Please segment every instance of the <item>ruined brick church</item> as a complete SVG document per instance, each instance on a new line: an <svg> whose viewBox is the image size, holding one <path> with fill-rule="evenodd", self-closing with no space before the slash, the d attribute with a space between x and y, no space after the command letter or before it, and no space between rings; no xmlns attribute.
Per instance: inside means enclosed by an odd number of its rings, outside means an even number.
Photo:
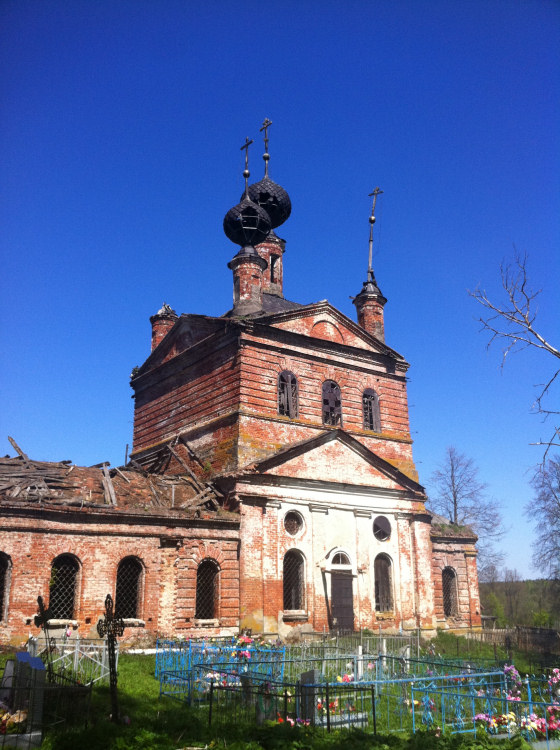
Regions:
<svg viewBox="0 0 560 750"><path fill-rule="evenodd" d="M357 323L324 301L304 305L285 298L283 288L284 241L274 232L291 214L289 194L269 177L268 132L265 120L265 175L250 186L246 148L245 189L241 202L225 214L224 231L239 248L228 265L233 275L233 308L220 317L175 313L166 303L152 318L151 355L130 377L135 399L133 451L126 466L77 467L69 462L43 462L32 459L13 441L18 456L0 458L0 641L18 640L34 630L32 619L38 594L48 602L51 627L92 635L108 592L128 628L141 626L154 633L193 635L235 634L241 629L286 637L295 627L305 631L369 629L389 631L481 626L474 534L428 512L413 459L406 391L407 361L384 342L384 299L373 272L371 250L376 188L370 220L370 253L366 280L355 299Z"/></svg>

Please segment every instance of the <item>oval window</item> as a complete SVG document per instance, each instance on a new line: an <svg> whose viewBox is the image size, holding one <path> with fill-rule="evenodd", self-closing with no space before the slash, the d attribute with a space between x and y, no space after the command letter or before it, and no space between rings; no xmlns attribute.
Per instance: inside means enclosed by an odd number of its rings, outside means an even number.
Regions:
<svg viewBox="0 0 560 750"><path fill-rule="evenodd" d="M294 536L302 529L303 525L303 520L300 514L294 511L289 511L284 518L284 527L288 534Z"/></svg>
<svg viewBox="0 0 560 750"><path fill-rule="evenodd" d="M375 538L380 541L385 541L389 539L391 534L391 526L389 521L386 517L382 516L375 517L374 523L373 530Z"/></svg>

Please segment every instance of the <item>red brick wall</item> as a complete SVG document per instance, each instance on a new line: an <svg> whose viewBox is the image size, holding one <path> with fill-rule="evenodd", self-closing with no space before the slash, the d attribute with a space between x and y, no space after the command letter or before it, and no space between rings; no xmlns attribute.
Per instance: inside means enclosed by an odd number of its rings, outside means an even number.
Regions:
<svg viewBox="0 0 560 750"><path fill-rule="evenodd" d="M433 537L432 542L432 570L434 593L434 610L438 623L438 627L453 628L479 627L481 625L477 570L476 565L476 553L473 541L441 537ZM458 602L458 611L455 616L447 618L444 613L442 578L442 571L447 567L453 569L456 575Z"/></svg>
<svg viewBox="0 0 560 750"><path fill-rule="evenodd" d="M232 411L239 406L239 371L234 343L230 341L226 345L201 358L180 355L162 367L162 379L157 378L157 370L147 375L144 382L136 386L134 429L134 451L136 452L158 443L190 427L194 427ZM229 433L222 436L226 441L232 437Z"/></svg>
<svg viewBox="0 0 560 750"><path fill-rule="evenodd" d="M81 636L95 635L95 625L103 612L105 596L110 593L114 599L118 564L124 557L133 556L140 560L144 570L139 617L145 620L147 631L169 633L186 631L194 614L194 593L196 589L196 567L202 556L212 557L220 565L221 587L220 628L236 628L238 620L238 529L230 524L225 528L181 528L171 518L164 527L155 526L148 521L144 524L130 524L125 519L111 521L111 511L102 510L95 522L78 521L75 514L62 511L4 517L4 526L0 539L0 548L12 561L7 620L0 621L0 640L16 642L38 632L31 621L37 609L37 596L41 595L47 604L52 561L59 555L70 554L79 561L79 569L74 618L79 624L77 633ZM133 635L132 629L127 629L125 635Z"/></svg>

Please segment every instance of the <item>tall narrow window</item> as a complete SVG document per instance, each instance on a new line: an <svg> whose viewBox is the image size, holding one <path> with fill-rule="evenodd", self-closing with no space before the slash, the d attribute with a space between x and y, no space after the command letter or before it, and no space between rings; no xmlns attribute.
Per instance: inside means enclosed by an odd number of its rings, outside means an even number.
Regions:
<svg viewBox="0 0 560 750"><path fill-rule="evenodd" d="M454 616L458 613L457 598L457 581L455 571L449 567L445 567L442 572L442 583L443 601L444 613L446 617Z"/></svg>
<svg viewBox="0 0 560 750"><path fill-rule="evenodd" d="M280 256L273 254L270 257L270 279L271 283L277 283L278 279L278 263Z"/></svg>
<svg viewBox="0 0 560 750"><path fill-rule="evenodd" d="M381 554L376 557L374 565L375 587L375 609L379 612L389 612L393 610L392 582L391 567L391 561L388 556Z"/></svg>
<svg viewBox="0 0 560 750"><path fill-rule="evenodd" d="M210 620L218 618L219 586L219 569L216 562L209 559L205 559L199 564L197 572L195 619Z"/></svg>
<svg viewBox="0 0 560 750"><path fill-rule="evenodd" d="M298 417L298 391L297 380L294 374L289 371L284 371L280 373L278 381L278 414L292 418Z"/></svg>
<svg viewBox="0 0 560 750"><path fill-rule="evenodd" d="M342 421L341 400L341 393L340 388L337 383L331 380L328 380L323 383L322 390L322 410L323 424L328 425L341 425Z"/></svg>
<svg viewBox="0 0 560 750"><path fill-rule="evenodd" d="M142 574L143 570L142 565L138 559L134 557L125 557L119 564L117 573L115 607L115 614L123 618L140 618L140 605Z"/></svg>
<svg viewBox="0 0 560 750"><path fill-rule="evenodd" d="M304 563L303 556L297 550L291 550L286 553L283 563L283 606L284 610L304 610Z"/></svg>
<svg viewBox="0 0 560 750"><path fill-rule="evenodd" d="M379 400L378 396L374 390L369 388L364 391L362 400L363 406L363 423L364 429L379 432L381 431L380 420Z"/></svg>
<svg viewBox="0 0 560 750"><path fill-rule="evenodd" d="M0 622L7 620L8 601L10 583L11 563L10 558L4 553L0 552Z"/></svg>
<svg viewBox="0 0 560 750"><path fill-rule="evenodd" d="M51 578L49 584L49 603L50 615L52 619L73 619L74 615L77 582L77 578L79 570L79 565L76 559L72 555L64 554L54 560L51 567Z"/></svg>

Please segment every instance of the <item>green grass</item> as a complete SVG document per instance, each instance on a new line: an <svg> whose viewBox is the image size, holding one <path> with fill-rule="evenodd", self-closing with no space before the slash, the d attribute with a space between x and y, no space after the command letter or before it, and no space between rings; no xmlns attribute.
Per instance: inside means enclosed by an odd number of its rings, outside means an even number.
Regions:
<svg viewBox="0 0 560 750"><path fill-rule="evenodd" d="M526 750L530 747L519 738L496 742L486 735L449 735L438 738L434 733L422 732L404 737L393 734L374 735L360 730L343 730L329 734L307 727L293 727L283 724L268 724L263 726L222 722L209 729L207 707L192 708L166 697L159 699L159 685L154 676L155 656L128 656L124 654L120 656L118 689L121 723L115 724L110 719L111 704L109 686L94 686L88 727L67 728L64 732L47 732L42 748L48 750L147 750L176 750L180 748L207 747L213 750L326 750L360 750L367 747L382 750L486 750L494 747L503 750Z"/></svg>
<svg viewBox="0 0 560 750"><path fill-rule="evenodd" d="M480 660L491 662L514 664L521 674L539 674L543 671L544 661L542 654L528 652L512 649L509 653L505 648L455 635L449 632L439 631L437 637L430 642L435 648L437 654L447 659ZM560 657L555 660L559 661Z"/></svg>
<svg viewBox="0 0 560 750"><path fill-rule="evenodd" d="M462 735L436 737L434 733L423 732L407 737L388 734L376 736L359 730L334 732L329 735L323 731L310 728L271 724L263 726L232 724L210 730L207 725L207 708L192 708L166 697L158 699L159 685L154 676L154 656L122 656L119 661L119 705L122 722L117 724L110 721L110 695L108 686L98 686L93 691L90 723L87 729L71 729L59 734L52 733L47 736L43 745L44 750L74 750L81 747L91 750L175 750L179 748L208 747L217 750L277 750L292 748L303 750L358 750L364 748L376 748L382 750L457 750L464 748L491 748L498 747L502 750L519 750L530 747L519 740L501 742L497 745L483 734L478 738Z"/></svg>

